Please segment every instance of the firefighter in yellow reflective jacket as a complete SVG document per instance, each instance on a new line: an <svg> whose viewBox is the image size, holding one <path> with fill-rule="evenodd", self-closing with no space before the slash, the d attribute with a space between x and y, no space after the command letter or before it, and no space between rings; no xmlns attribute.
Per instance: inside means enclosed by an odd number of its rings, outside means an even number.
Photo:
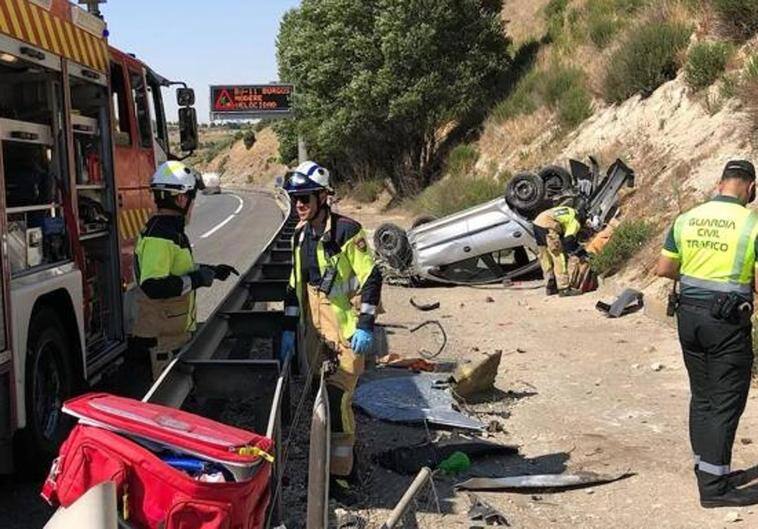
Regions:
<svg viewBox="0 0 758 529"><path fill-rule="evenodd" d="M570 280L573 276L580 257L585 253L579 244L577 238L578 234L582 227L583 221L579 212L570 206L559 206L541 212L533 221L535 238L538 246L540 264L546 281L546 295L572 296L581 294L580 290L570 288Z"/></svg>
<svg viewBox="0 0 758 529"><path fill-rule="evenodd" d="M330 471L332 475L331 491L335 497L347 503L352 495L350 487L355 483L354 459L355 421L352 409L352 396L364 366L364 356L372 352L375 316L380 299L382 277L368 246L365 234L359 223L331 211L326 201L331 192L328 171L314 162L304 162L293 173L284 188L291 196L300 221L293 238L293 268L285 305L286 324L282 339L281 359L285 360L293 354L295 347L295 330L299 322L302 326L304 341L300 348L308 355L309 365L318 366L327 358L336 364L326 380L331 418L331 448Z"/></svg>
<svg viewBox="0 0 758 529"><path fill-rule="evenodd" d="M150 361L153 379L157 378L179 348L187 342L196 326L195 290L202 287L210 287L215 279L226 280L231 273L237 273L232 266L224 265L195 265L189 240L184 231L185 225L189 217L197 190L203 188L203 182L199 175L178 161L170 161L161 165L152 177L150 185L158 210L148 221L142 230L135 245L134 273L138 287L135 292L137 313L131 334L143 345L150 349Z"/></svg>

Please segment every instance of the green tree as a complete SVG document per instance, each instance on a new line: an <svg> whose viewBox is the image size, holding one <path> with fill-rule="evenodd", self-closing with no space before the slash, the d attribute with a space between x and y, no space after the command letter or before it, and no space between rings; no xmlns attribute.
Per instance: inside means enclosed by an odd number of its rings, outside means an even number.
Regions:
<svg viewBox="0 0 758 529"><path fill-rule="evenodd" d="M281 153L282 160L292 157L293 135L301 134L305 139L311 156L331 166L338 179L351 180L389 177L400 192L415 192L430 182L440 168L442 156L449 150L451 141L479 123L505 82L510 62L496 0L303 0L300 7L287 13L281 25L277 46L280 78L296 85L295 101L296 115L294 123L276 127L284 148Z"/></svg>

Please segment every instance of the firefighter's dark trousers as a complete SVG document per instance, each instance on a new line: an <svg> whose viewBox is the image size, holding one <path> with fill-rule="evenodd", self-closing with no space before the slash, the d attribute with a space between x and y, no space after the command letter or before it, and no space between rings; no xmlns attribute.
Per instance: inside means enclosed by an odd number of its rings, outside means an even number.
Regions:
<svg viewBox="0 0 758 529"><path fill-rule="evenodd" d="M698 485L701 497L723 494L727 487L725 476L730 472L731 456L736 430L747 400L753 361L751 326L749 315L742 318L742 322L729 322L714 318L708 308L689 305L683 302L678 311L678 331L691 388L690 416L689 425L691 444L695 458Z"/></svg>

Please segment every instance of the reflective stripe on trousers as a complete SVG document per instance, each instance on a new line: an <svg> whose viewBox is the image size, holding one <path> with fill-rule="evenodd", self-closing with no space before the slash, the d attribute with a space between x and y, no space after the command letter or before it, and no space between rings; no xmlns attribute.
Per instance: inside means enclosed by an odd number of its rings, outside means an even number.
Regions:
<svg viewBox="0 0 758 529"><path fill-rule="evenodd" d="M330 409L332 431L330 437L331 454L330 461L330 473L337 476L347 476L351 473L353 465L353 452L356 436L356 427L352 404L353 395L358 379L364 368L363 357L356 355L345 341L340 339L339 327L336 316L327 296L309 284L305 290L304 308L305 336L304 342L309 365L320 365L327 358L337 356L337 366L333 373L329 374L326 380Z"/></svg>

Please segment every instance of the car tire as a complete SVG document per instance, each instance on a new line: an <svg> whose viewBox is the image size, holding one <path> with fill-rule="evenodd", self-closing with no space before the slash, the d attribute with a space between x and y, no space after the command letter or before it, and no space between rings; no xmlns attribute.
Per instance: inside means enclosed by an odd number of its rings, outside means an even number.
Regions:
<svg viewBox="0 0 758 529"><path fill-rule="evenodd" d="M74 394L74 377L70 362L70 349L63 326L55 312L49 308L43 308L35 313L29 327L28 334L26 369L26 393L25 397L27 417L27 422L24 434L24 450L29 461L43 464L56 455L59 447L71 428L72 422L61 411L63 403Z"/></svg>
<svg viewBox="0 0 758 529"><path fill-rule="evenodd" d="M411 264L412 256L410 245L405 230L396 225L390 223L386 223L379 226L374 234L374 246L378 254L393 268L400 271L404 270Z"/></svg>
<svg viewBox="0 0 758 529"><path fill-rule="evenodd" d="M546 200L551 200L572 190L572 178L570 173L562 167L554 165L550 165L541 169L538 174L544 184L544 196Z"/></svg>
<svg viewBox="0 0 758 529"><path fill-rule="evenodd" d="M437 217L430 215L423 215L418 217L412 222L411 229L414 229L420 226L437 220Z"/></svg>
<svg viewBox="0 0 758 529"><path fill-rule="evenodd" d="M505 194L505 198L508 205L521 213L526 214L534 210L543 202L545 190L544 183L540 176L529 172L521 172L513 176L509 181L506 187Z"/></svg>

